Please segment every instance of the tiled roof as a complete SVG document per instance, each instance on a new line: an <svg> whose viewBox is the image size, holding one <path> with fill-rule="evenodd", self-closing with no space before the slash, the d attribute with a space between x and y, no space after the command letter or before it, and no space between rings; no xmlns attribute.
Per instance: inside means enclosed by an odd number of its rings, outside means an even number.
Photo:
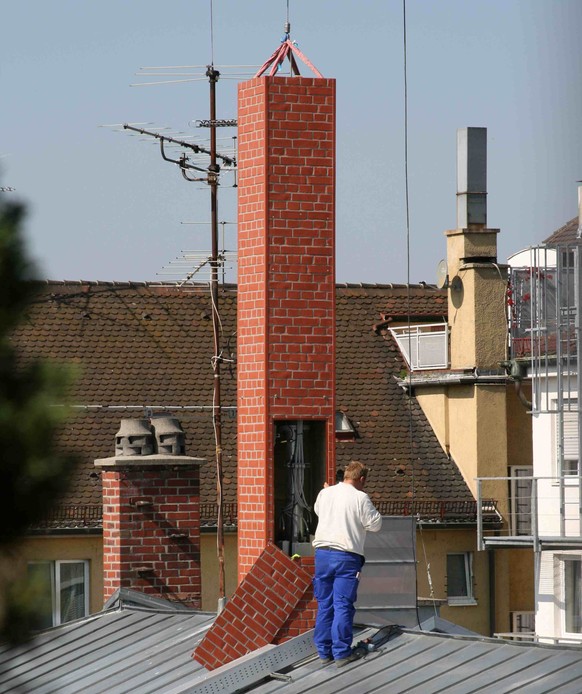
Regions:
<svg viewBox="0 0 582 694"><path fill-rule="evenodd" d="M207 459L202 468L201 502L215 502L214 444L211 418L213 345L210 295L207 287L177 287L173 285L127 283L49 282L42 286L41 293L12 340L26 359L41 355L57 362L73 361L79 370L71 395L76 411L61 435L61 443L78 451L82 460L64 504L101 504L101 486L92 461L112 455L120 418L144 416L144 408L166 409L180 420L186 433L186 454ZM433 500L472 498L455 465L446 458L419 406L398 387L395 378L405 367L396 345L373 330L375 325L387 316L405 315L408 304L414 320L446 315L446 294L432 287L384 285L337 285L337 404L356 425L358 438L337 443L338 467L355 458L373 466L367 490L375 500L400 500L412 497ZM227 362L222 367L222 407L232 407L223 416L224 502L236 503L236 372ZM228 285L220 289L223 355L226 359L236 356L236 287Z"/></svg>
<svg viewBox="0 0 582 694"><path fill-rule="evenodd" d="M415 399L410 399L398 385L396 379L406 368L400 352L392 338L385 339L374 331L373 326L378 323L379 316L407 313L408 294L406 286L387 286L360 288L339 286L336 295L337 336L336 341L336 386L337 408L343 411L355 425L359 437L354 441L338 442L336 449L338 467L355 458L373 468L365 489L374 501L399 500L414 497L426 500L459 499L468 500L472 498L458 469L445 455L433 431ZM414 319L446 315L446 292L425 288L413 288L410 315Z"/></svg>
<svg viewBox="0 0 582 694"><path fill-rule="evenodd" d="M573 243L580 240L577 237L579 222L578 217L575 217L557 230L549 237L544 240L544 244L550 245Z"/></svg>
<svg viewBox="0 0 582 694"><path fill-rule="evenodd" d="M352 299L357 302L358 297L367 296L371 297L376 296L382 299L381 308L375 322L381 318L385 320L390 318L401 319L409 316L416 320L433 320L447 315L447 293L433 286L424 284L416 285L388 284L383 285L375 284L336 284L338 298Z"/></svg>

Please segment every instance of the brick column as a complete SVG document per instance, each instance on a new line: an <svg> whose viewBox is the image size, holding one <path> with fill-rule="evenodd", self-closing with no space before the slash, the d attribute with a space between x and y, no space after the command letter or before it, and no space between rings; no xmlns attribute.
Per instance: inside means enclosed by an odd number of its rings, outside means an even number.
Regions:
<svg viewBox="0 0 582 694"><path fill-rule="evenodd" d="M103 499L103 536L104 598L105 602L119 587L135 589L150 595L180 602L194 608L201 608L200 533L200 503L199 460L182 456L153 455L131 460L125 457L96 460L94 464L102 469Z"/></svg>
<svg viewBox="0 0 582 694"><path fill-rule="evenodd" d="M238 509L239 575L241 579L274 535L273 464L273 422L279 419L325 421L325 476L332 482L335 473L334 394L335 366L335 80L298 77L260 77L239 85L239 216L238 337Z"/></svg>

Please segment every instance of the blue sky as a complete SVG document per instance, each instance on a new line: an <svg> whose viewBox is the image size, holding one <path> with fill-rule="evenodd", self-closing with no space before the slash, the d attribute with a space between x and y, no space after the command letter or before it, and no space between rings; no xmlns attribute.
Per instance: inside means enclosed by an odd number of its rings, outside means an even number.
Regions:
<svg viewBox="0 0 582 694"><path fill-rule="evenodd" d="M191 121L208 117L208 87L205 81L149 87L129 87L131 83L155 79L134 76L141 66L206 65L213 57L216 65L259 65L278 46L286 16L286 0L213 0L213 44L210 40L210 0L2 0L0 55L0 164L3 184L17 188L16 196L29 204L27 236L44 278L58 279L115 280L164 280L161 269L185 250L211 248L209 227L181 222L209 222L209 194L200 185L185 182L174 165L163 162L156 147L98 125L144 120L199 135ZM490 227L500 228L499 259L543 239L577 213L576 181L582 178L582 1L574 0L407 0L411 282L434 282L436 265L445 254L444 230L456 227L456 128L481 125L488 128L488 213ZM406 224L404 182L403 36L401 0L290 0L291 37L325 76L337 79L337 280L341 282L406 282ZM221 79L218 85L219 117L236 117L236 80ZM220 191L219 220L232 221L236 216L236 189L225 187ZM228 227L226 246L236 248L236 227Z"/></svg>

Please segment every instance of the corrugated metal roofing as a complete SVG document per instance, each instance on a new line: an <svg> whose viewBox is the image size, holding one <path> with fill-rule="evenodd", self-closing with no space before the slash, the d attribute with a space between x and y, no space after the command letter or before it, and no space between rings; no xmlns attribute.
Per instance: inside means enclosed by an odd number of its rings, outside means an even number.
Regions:
<svg viewBox="0 0 582 694"><path fill-rule="evenodd" d="M284 685L279 681L270 681L252 688L253 694L265 694L282 691L286 694L302 694L315 691L319 694L446 694L563 694L580 694L582 690L582 649L563 646L546 646L505 641L406 631L363 659L337 670L334 665L322 666L314 658L286 672L294 680ZM359 638L366 637L365 631Z"/></svg>
<svg viewBox="0 0 582 694"><path fill-rule="evenodd" d="M406 630L363 659L338 670L334 665L322 666L316 655L297 657L294 665L279 670L276 680L268 675L279 649L293 650L293 640L281 646L267 646L269 658L265 659L265 649L261 649L210 673L192 659L191 654L214 619L214 614L126 606L44 632L22 647L0 649L0 691L8 693L69 694L167 694L171 692L190 693L209 690L235 694L238 671L244 659L247 672L256 672L255 683L244 690L256 694L279 692L286 694L372 694L580 694L582 690L582 648L569 646L556 646L511 642L479 637L456 636ZM377 629L365 628L355 638L364 639L374 634Z"/></svg>
<svg viewBox="0 0 582 694"><path fill-rule="evenodd" d="M40 694L95 694L103 692L110 694L151 694L167 691L178 682L193 680L206 673L205 669L190 657L193 650L215 618L215 614L169 610L154 610L136 607L124 607L119 610L101 612L88 619L76 621L41 633L28 643L16 648L0 648L0 689L3 693L16 692L34 692Z"/></svg>

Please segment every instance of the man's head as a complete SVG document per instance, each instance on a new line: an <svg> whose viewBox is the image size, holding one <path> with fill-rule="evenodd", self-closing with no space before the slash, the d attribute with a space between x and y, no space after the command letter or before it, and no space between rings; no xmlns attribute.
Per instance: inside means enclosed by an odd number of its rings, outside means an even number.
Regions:
<svg viewBox="0 0 582 694"><path fill-rule="evenodd" d="M352 461L345 467L343 481L354 486L359 489L363 489L370 469L362 463L357 461Z"/></svg>

